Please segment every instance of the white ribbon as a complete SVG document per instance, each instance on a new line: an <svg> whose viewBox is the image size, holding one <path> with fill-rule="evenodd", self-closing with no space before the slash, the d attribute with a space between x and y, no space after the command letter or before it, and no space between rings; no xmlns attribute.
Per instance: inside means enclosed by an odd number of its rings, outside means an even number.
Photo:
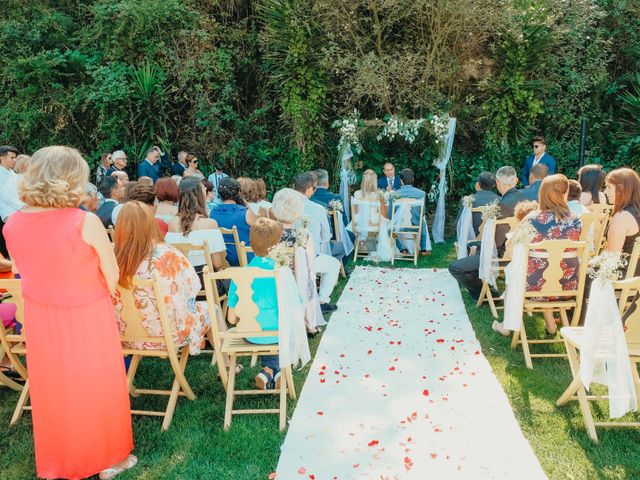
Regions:
<svg viewBox="0 0 640 480"><path fill-rule="evenodd" d="M341 167L340 174L340 194L347 219L348 221L351 218L350 205L349 185L354 182L354 175L350 165L349 160L354 156L349 144L346 144L339 153L339 159Z"/></svg>
<svg viewBox="0 0 640 480"><path fill-rule="evenodd" d="M445 140L445 145L439 160L435 165L440 171L439 186L439 192L434 221L432 228L433 237L436 244L444 242L445 207L445 194L446 172L446 168L451 155L452 150L456 124L456 118L450 116L449 121L449 129ZM430 241L428 245L430 250Z"/></svg>
<svg viewBox="0 0 640 480"><path fill-rule="evenodd" d="M361 200L354 197L351 201L353 205L356 216L352 221L352 228L354 224L353 232L356 236L357 240L366 240L370 232L379 232L380 205L380 201L375 201ZM373 223L370 221L375 218L377 220Z"/></svg>
<svg viewBox="0 0 640 480"><path fill-rule="evenodd" d="M392 209L391 227L394 231L403 248L406 248L410 253L414 253L414 243L411 241L407 241L412 235L413 232L403 232L403 227L409 227L414 226L412 220L412 213L413 209L419 210L423 204L425 199L411 199L411 202L403 201L396 204L392 203ZM426 250L431 250L431 245L425 218L424 217L419 220L422 222L422 228L426 238ZM398 205L396 209L394 205ZM390 248L394 248L393 244Z"/></svg>
<svg viewBox="0 0 640 480"><path fill-rule="evenodd" d="M342 216L339 211L337 216L338 220L338 224L339 236L340 242L342 242L345 256L347 256L354 250L354 246L352 241L348 234L347 235L347 230Z"/></svg>
<svg viewBox="0 0 640 480"><path fill-rule="evenodd" d="M505 275L507 288L505 293L504 316L503 327L513 331L519 331L522 323L524 296L526 289L526 276L528 261L525 252L525 244L514 244L512 254L511 260L505 269Z"/></svg>
<svg viewBox="0 0 640 480"><path fill-rule="evenodd" d="M628 412L637 410L637 402L627 345L615 295L614 290L610 281L596 278L592 283L583 331L583 337L580 347L580 378L585 388L589 389L592 382L603 384L608 387L610 418L619 418Z"/></svg>
<svg viewBox="0 0 640 480"><path fill-rule="evenodd" d="M293 273L289 267L280 267L278 278L278 300L279 359L279 364L281 368L291 365L303 367L311 358L305 326L305 307L300 296Z"/></svg>
<svg viewBox="0 0 640 480"><path fill-rule="evenodd" d="M490 218L486 221L481 238L481 246L479 266L479 278L485 281L491 286L496 287L496 282L498 274L497 248L495 242L495 219Z"/></svg>
<svg viewBox="0 0 640 480"><path fill-rule="evenodd" d="M314 331L319 326L327 325L323 317L315 283L316 276L315 267L315 256L311 246L312 242L309 242L308 248L298 247L295 253L295 277L299 292L302 298L304 309L304 317L306 326L309 331Z"/></svg>
<svg viewBox="0 0 640 480"><path fill-rule="evenodd" d="M467 244L471 241L475 240L476 238L475 232L473 228L472 218L472 214L471 210L468 206L464 206L457 223L457 233L458 253L457 258L459 259L467 257ZM435 233L434 235L434 242L435 240Z"/></svg>

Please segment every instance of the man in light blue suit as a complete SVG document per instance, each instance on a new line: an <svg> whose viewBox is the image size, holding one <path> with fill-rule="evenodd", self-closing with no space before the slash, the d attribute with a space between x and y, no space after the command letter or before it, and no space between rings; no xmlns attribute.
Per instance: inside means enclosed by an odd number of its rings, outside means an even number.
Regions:
<svg viewBox="0 0 640 480"><path fill-rule="evenodd" d="M406 168L399 172L401 187L395 191L395 194L390 196L388 210L391 216L393 209L393 202L394 198L422 199L423 201L427 198L425 192L413 186L415 178L413 170ZM420 220L420 209L411 207L411 221L412 225L417 225L421 220L422 226L420 244L420 253L424 256L431 254L426 222L424 216Z"/></svg>
<svg viewBox="0 0 640 480"><path fill-rule="evenodd" d="M547 165L549 175L553 175L556 171L556 160L550 155L546 153L547 144L545 138L541 136L538 136L533 139L532 145L534 153L527 158L521 173L521 180L524 186L529 185L529 177L531 168L539 163Z"/></svg>

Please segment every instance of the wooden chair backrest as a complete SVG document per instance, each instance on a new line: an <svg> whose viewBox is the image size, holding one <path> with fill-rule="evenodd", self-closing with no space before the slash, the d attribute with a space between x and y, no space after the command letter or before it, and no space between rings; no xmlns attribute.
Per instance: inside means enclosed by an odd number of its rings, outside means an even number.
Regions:
<svg viewBox="0 0 640 480"><path fill-rule="evenodd" d="M238 321L234 330L229 332L219 332L217 325L212 325L214 336L223 337L227 336L237 338L251 336L260 336L263 331L257 319L259 308L254 302L252 285L254 280L260 278L271 278L275 281L277 293L278 275L278 270L268 270L252 267L231 267L218 272L204 271L204 278L205 288L211 316L211 310L215 304L219 304L220 296L217 289L216 280L229 280L236 284L238 299L238 303L234 308ZM277 331L269 331L269 336L277 336Z"/></svg>
<svg viewBox="0 0 640 480"><path fill-rule="evenodd" d="M175 355L176 351L173 341L172 328L168 319L166 308L164 301L164 294L157 280L146 280L134 277L132 281L132 288L125 289L118 285L117 289L122 305L122 309L120 313L121 319L126 325L120 336L122 342L135 342L156 343L162 345L170 354ZM151 289L154 295L163 332L163 336L152 336L148 334L143 324L143 317L136 305L137 301L134 295L135 290L140 288Z"/></svg>
<svg viewBox="0 0 640 480"><path fill-rule="evenodd" d="M246 246L244 242L240 242L240 246L237 250L237 254L239 262L239 267L244 267L248 266L249 261L248 260L248 253L253 253L252 247ZM213 271L213 268L210 268L209 271Z"/></svg>
<svg viewBox="0 0 640 480"><path fill-rule="evenodd" d="M174 247L180 251L185 257L189 258L190 252L195 251L202 251L205 259L206 265L212 271L214 270L212 256L209 246L208 241L204 240L202 245L194 245L190 243L186 242L176 243L170 243L170 245Z"/></svg>
<svg viewBox="0 0 640 480"><path fill-rule="evenodd" d="M340 212L336 210L328 210L328 212L331 217L333 225L334 240L336 241L340 241L340 231L339 226L340 226L339 222L339 218Z"/></svg>
<svg viewBox="0 0 640 480"><path fill-rule="evenodd" d="M402 233L414 233L421 234L422 226L422 220L424 216L424 199L401 198L399 199L394 199L392 203L392 220L396 215L398 210L404 205L408 205L409 219L409 223L405 223L394 225L393 229ZM412 221L414 210L419 208L419 220L417 225L413 225Z"/></svg>
<svg viewBox="0 0 640 480"><path fill-rule="evenodd" d="M525 251L526 258L538 258L547 260L548 265L543 274L544 283L539 291L525 291L525 298L540 297L565 297L578 299L579 305L583 294L589 256L589 245L585 242L566 240L545 240L540 242L528 244ZM564 290L560 281L565 275L561 267L562 259L575 258L579 261L577 287L573 290ZM526 270L524 274L526 282Z"/></svg>
<svg viewBox="0 0 640 480"><path fill-rule="evenodd" d="M106 227L106 231L109 239L111 243L114 243L114 237L115 235L114 228L115 227L111 226L107 228Z"/></svg>
<svg viewBox="0 0 640 480"><path fill-rule="evenodd" d="M498 226L508 226L508 230L504 233L508 233L516 228L520 223L516 217L512 216L513 217L507 217L500 219L495 220L493 224L494 232L494 241ZM495 259L504 262L509 260L509 254L505 249L504 255ZM484 230L484 225L488 219L483 219L483 232ZM493 246L488 246L487 248L493 248ZM485 248L483 245L482 248Z"/></svg>
<svg viewBox="0 0 640 480"><path fill-rule="evenodd" d="M225 245L233 245L238 253L240 249L241 240L240 242L238 231L235 225L230 229L222 227L218 227L224 239ZM228 237L225 236L231 234L233 241L229 241Z"/></svg>
<svg viewBox="0 0 640 480"><path fill-rule="evenodd" d="M366 233L377 233L380 227L381 215L380 200L373 201L371 200L358 199L352 196L351 203L351 217L353 233L357 236L359 232L362 235ZM368 225L359 225L357 222L357 215L363 207L369 209L368 221Z"/></svg>
<svg viewBox="0 0 640 480"><path fill-rule="evenodd" d="M609 215L610 215L613 209L613 205L610 205L606 203L593 203L586 207L591 211L591 212L599 214L605 213Z"/></svg>
<svg viewBox="0 0 640 480"><path fill-rule="evenodd" d="M477 241L481 238L484 227L487 219L483 218L479 227L478 235L477 236ZM472 215L475 214L482 214L484 208L480 207L475 207L470 209Z"/></svg>
<svg viewBox="0 0 640 480"><path fill-rule="evenodd" d="M613 282L614 289L618 290L622 290L619 300L619 310L624 322L625 330L625 337L629 346L633 345L637 350L640 345L640 277L634 277L624 280Z"/></svg>
<svg viewBox="0 0 640 480"><path fill-rule="evenodd" d="M625 279L631 278L635 276L635 272L638 265L640 254L640 237L635 241L633 249L628 259L628 264L626 272Z"/></svg>

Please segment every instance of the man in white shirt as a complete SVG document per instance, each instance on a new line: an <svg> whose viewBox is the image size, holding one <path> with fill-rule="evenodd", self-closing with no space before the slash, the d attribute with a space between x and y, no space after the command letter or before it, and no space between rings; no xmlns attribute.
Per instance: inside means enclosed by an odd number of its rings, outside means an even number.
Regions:
<svg viewBox="0 0 640 480"><path fill-rule="evenodd" d="M218 204L222 202L218 194L218 189L220 182L222 178L228 177L228 175L223 172L225 166L223 161L219 160L215 164L215 172L208 177L208 181L212 183L214 187L214 197L213 201Z"/></svg>
<svg viewBox="0 0 640 480"><path fill-rule="evenodd" d="M0 251L6 258L8 254L1 231L10 215L23 208L26 205L19 199L18 190L18 183L19 175L12 169L15 167L17 154L18 152L16 148L9 146L0 146L0 242Z"/></svg>
<svg viewBox="0 0 640 480"><path fill-rule="evenodd" d="M294 180L294 189L306 197L303 214L309 221L308 229L312 239L316 256L315 270L320 276L319 298L323 312L331 312L338 308L334 305L329 303L331 294L337 282L340 269L340 263L336 258L332 257L330 247L331 233L328 220L328 213L324 207L310 200L315 190L314 186L315 182L314 176L308 171L297 175Z"/></svg>

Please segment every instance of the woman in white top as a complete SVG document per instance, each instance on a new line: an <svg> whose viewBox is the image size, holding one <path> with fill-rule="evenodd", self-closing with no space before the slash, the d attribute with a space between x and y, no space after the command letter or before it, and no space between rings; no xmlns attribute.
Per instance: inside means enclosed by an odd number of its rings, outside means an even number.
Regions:
<svg viewBox="0 0 640 480"><path fill-rule="evenodd" d="M385 201L384 194L377 186L377 174L369 168L363 174L360 190L356 191L353 196L355 217L351 222L355 222L355 233L360 244L360 249L371 253L367 258L376 261L391 261L391 247L389 237L389 226L387 202ZM358 202L370 202L368 208L363 208L364 205L358 205ZM376 216L379 212L379 222L375 221Z"/></svg>
<svg viewBox="0 0 640 480"><path fill-rule="evenodd" d="M198 168L198 160L196 156L192 154L187 154L186 158L187 168L183 173L183 177L195 177L201 180L205 178L202 172Z"/></svg>
<svg viewBox="0 0 640 480"><path fill-rule="evenodd" d="M601 166L596 164L589 164L580 168L578 172L578 181L580 184L582 191L579 202L585 206L589 206L595 203L598 204L606 204L606 198L604 194L601 190L603 185L604 177L604 172Z"/></svg>
<svg viewBox="0 0 640 480"><path fill-rule="evenodd" d="M158 204L155 216L167 223L178 213L178 207L177 205L179 193L178 186L172 178L163 177L158 179L155 185L155 191Z"/></svg>
<svg viewBox="0 0 640 480"><path fill-rule="evenodd" d="M263 179L259 178L254 180L256 187L257 205L262 208L269 211L271 219L275 219L275 215L274 215L272 210L273 206L271 202L267 201L267 194L266 185Z"/></svg>
<svg viewBox="0 0 640 480"><path fill-rule="evenodd" d="M226 249L222 235L218 228L217 222L207 216L205 202L205 188L200 179L196 177L187 177L181 181L179 189L179 199L178 214L171 219L168 224L168 232L165 238L166 243L190 243L194 245L203 245L203 241L207 241L211 252L213 265L216 270L222 268ZM188 258L198 273L206 263L203 252L191 251Z"/></svg>

